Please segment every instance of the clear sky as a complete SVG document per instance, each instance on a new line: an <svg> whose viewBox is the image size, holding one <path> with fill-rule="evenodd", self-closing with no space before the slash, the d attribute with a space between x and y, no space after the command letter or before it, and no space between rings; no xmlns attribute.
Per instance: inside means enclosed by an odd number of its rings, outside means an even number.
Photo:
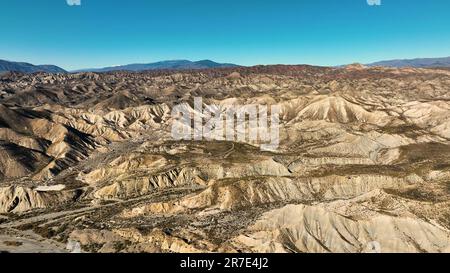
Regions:
<svg viewBox="0 0 450 273"><path fill-rule="evenodd" d="M369 6L365 0L81 0L81 6L69 6L66 0L0 0L0 59L30 62L36 64L55 64L67 69L90 68L132 63L147 63L161 60L184 59L196 60L209 59L221 62L231 62L244 65L267 64L296 64L335 65L357 62L364 63L393 58L438 57L450 56L450 0L381 0L381 6Z"/></svg>

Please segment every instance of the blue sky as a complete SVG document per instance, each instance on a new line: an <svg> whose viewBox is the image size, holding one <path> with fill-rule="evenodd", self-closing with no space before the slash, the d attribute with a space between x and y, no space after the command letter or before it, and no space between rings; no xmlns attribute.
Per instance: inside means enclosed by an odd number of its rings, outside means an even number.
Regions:
<svg viewBox="0 0 450 273"><path fill-rule="evenodd" d="M181 59L199 60L210 59L221 62L231 62L244 65L267 64L297 64L334 65L358 62L362 63L395 58L434 57L450 56L450 0L381 0L381 6L369 6L366 0L185 0L81 0L81 6L69 6L65 0L0 0L0 59L31 62L37 64L55 64L67 69L73 69L135 63L144 63L162 60Z"/></svg>

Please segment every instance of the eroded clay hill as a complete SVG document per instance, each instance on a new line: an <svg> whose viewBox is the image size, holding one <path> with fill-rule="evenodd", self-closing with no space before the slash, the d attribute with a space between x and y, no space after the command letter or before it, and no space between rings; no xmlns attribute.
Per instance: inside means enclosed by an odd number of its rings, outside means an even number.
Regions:
<svg viewBox="0 0 450 273"><path fill-rule="evenodd" d="M330 68L303 66L268 66L183 72L159 71L136 73L23 74L7 73L0 76L0 249L15 250L3 243L15 237L27 242L20 250L39 251L64 251L68 242L79 242L85 252L208 252L450 252L450 74L449 70L372 68L354 65L345 68ZM280 144L278 150L262 151L258 142L205 141L175 141L171 136L173 106L182 104L185 109L194 112L193 97L203 97L203 103L226 109L234 105L259 104L280 106Z"/></svg>

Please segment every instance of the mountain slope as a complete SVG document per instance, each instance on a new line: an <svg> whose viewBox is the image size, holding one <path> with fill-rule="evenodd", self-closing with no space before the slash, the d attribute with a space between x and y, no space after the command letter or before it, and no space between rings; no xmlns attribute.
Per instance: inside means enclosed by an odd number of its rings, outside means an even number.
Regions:
<svg viewBox="0 0 450 273"><path fill-rule="evenodd" d="M370 66L375 66L396 67L400 68L403 67L415 67L419 68L432 67L450 67L450 57L445 57L443 58L427 58L407 59L389 60L377 62L369 64L367 65Z"/></svg>
<svg viewBox="0 0 450 273"><path fill-rule="evenodd" d="M52 65L34 65L29 63L21 62L13 62L4 60L0 60L0 72L14 71L18 72L29 73L41 72L56 73L65 73L68 72L58 66Z"/></svg>
<svg viewBox="0 0 450 273"><path fill-rule="evenodd" d="M199 69L218 68L233 67L237 67L238 65L227 63L219 63L209 60L203 60L194 62L187 60L172 60L168 61L162 61L153 63L143 64L131 64L119 66L102 68L84 69L76 71L74 72L98 72L121 71L134 71L157 70L180 70Z"/></svg>

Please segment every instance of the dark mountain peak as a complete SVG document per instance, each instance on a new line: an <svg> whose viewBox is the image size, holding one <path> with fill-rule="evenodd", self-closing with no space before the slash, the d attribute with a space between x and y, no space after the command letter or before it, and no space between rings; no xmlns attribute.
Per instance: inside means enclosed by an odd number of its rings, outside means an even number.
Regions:
<svg viewBox="0 0 450 273"><path fill-rule="evenodd" d="M3 60L0 60L0 72L12 72L33 73L39 72L56 73L66 73L68 72L58 66L52 65L34 65L29 63L23 62L15 62Z"/></svg>
<svg viewBox="0 0 450 273"><path fill-rule="evenodd" d="M442 58L425 58L405 59L401 59L381 61L369 64L367 65L370 66L375 66L396 67L400 68L403 67L414 67L418 68L435 67L450 67L450 57L444 57Z"/></svg>
<svg viewBox="0 0 450 273"><path fill-rule="evenodd" d="M166 60L152 63L144 64L131 64L119 66L102 68L86 69L79 70L73 72L99 72L122 71L134 71L157 70L182 70L199 69L218 68L233 67L237 67L238 65L227 63L218 63L211 60L202 60L194 62L189 60Z"/></svg>
<svg viewBox="0 0 450 273"><path fill-rule="evenodd" d="M39 72L56 73L66 73L68 72L58 66L52 65L34 65L29 63L23 62L15 62L3 60L0 60L0 72L12 72L33 73Z"/></svg>
<svg viewBox="0 0 450 273"><path fill-rule="evenodd" d="M220 65L220 64L211 60L205 59L206 60L201 60L194 63L205 65Z"/></svg>

